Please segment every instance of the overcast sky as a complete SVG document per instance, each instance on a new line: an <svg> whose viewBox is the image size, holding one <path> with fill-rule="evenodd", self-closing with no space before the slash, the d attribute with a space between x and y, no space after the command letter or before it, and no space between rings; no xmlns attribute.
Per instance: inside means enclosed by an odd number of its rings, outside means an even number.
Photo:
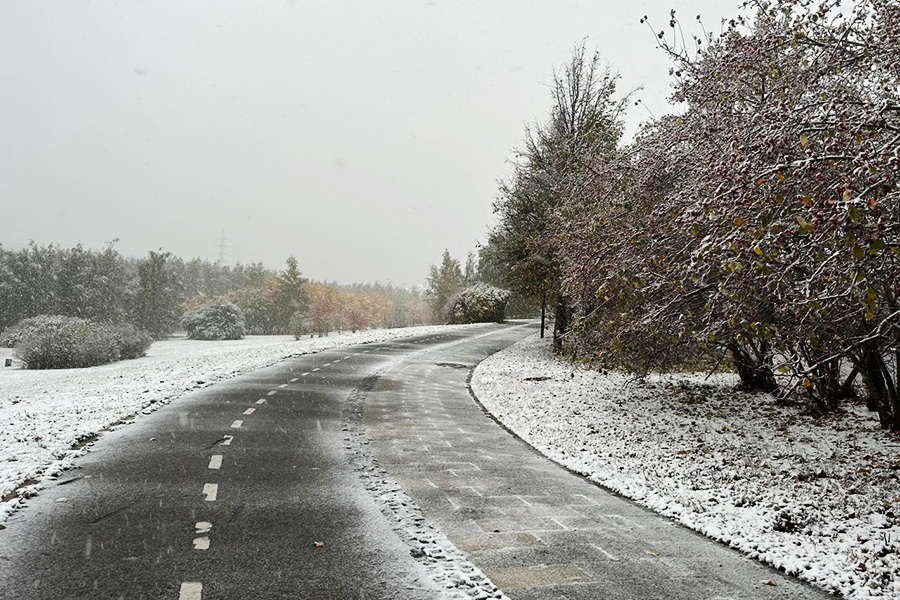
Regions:
<svg viewBox="0 0 900 600"><path fill-rule="evenodd" d="M691 27L698 13L707 27L718 30L721 18L736 12L730 0L632 1L423 0L167 1L0 0L0 244L16 249L29 241L98 247L117 237L121 253L137 256L161 247L184 257L218 258L217 238L225 231L228 263L258 261L277 268L293 253L307 276L342 282L388 280L398 284L419 284L445 247L460 259L488 234L498 178L509 175L509 162L528 122L547 116L552 69L565 61L582 38L622 73L622 89L645 86L639 96L657 117L667 111L668 63L639 17L647 14L658 29L665 27L673 6ZM632 107L628 120L629 134L650 115L644 107Z"/></svg>

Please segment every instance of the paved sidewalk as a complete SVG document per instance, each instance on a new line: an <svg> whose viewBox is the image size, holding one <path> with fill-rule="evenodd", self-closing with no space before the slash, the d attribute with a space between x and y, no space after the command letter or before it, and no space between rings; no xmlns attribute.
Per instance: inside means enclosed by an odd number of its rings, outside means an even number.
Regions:
<svg viewBox="0 0 900 600"><path fill-rule="evenodd" d="M537 454L485 415L468 393L466 382L470 367L492 351L491 340L475 341L465 345L412 358L384 374L369 394L366 403L365 421L374 457L409 494L433 523L510 597L516 600L545 599L638 599L695 600L819 599L831 597L617 496L600 489Z"/></svg>

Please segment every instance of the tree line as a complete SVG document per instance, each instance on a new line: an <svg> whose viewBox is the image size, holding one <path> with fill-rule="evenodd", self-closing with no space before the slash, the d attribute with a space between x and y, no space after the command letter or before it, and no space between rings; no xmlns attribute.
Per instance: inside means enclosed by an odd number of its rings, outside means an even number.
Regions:
<svg viewBox="0 0 900 600"><path fill-rule="evenodd" d="M79 245L69 248L31 243L18 251L0 247L0 332L25 319L40 315L59 315L82 318L100 323L131 324L160 339L179 329L184 314L214 299L225 299L239 307L249 334L288 334L305 333L325 335L332 331L355 330L373 327L400 327L424 324L430 321L430 312L422 292L383 284L346 285L310 281L302 277L297 259L289 256L283 270L274 270L257 263L229 266L198 259L184 260L168 252L152 251L144 258L123 257L111 243L101 250L91 250Z"/></svg>
<svg viewBox="0 0 900 600"><path fill-rule="evenodd" d="M672 98L679 111L647 122L633 142L622 143L622 115L632 96L617 93L618 76L581 46L554 78L552 111L548 120L529 129L512 178L503 185L495 205L498 221L484 250L495 257L509 286L535 300L546 300L554 310L554 347L602 367L622 368L638 374L686 366L735 369L744 388L804 399L814 411L829 411L860 387L885 428L900 430L900 189L900 6L894 0L863 0L848 7L835 0L759 0L744 3L742 12L716 33L686 36L674 11L665 30L654 32L659 48L671 58Z"/></svg>

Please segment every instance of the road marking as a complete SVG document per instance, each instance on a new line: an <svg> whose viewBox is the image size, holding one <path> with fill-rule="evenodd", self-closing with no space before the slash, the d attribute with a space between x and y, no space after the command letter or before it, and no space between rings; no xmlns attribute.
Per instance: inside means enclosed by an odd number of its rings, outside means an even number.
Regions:
<svg viewBox="0 0 900 600"><path fill-rule="evenodd" d="M344 357L344 360L347 360L352 358L352 355L349 355Z"/></svg>
<svg viewBox="0 0 900 600"><path fill-rule="evenodd" d="M300 379L296 377L294 378L293 378L289 380L291 383L295 382L299 380Z"/></svg>
<svg viewBox="0 0 900 600"><path fill-rule="evenodd" d="M242 427L243 421L241 420L236 420L232 423L231 428L238 429Z"/></svg>
<svg viewBox="0 0 900 600"><path fill-rule="evenodd" d="M206 497L205 496L205 500L211 502L217 500L218 484L210 483L205 483L203 489L203 493Z"/></svg>
<svg viewBox="0 0 900 600"><path fill-rule="evenodd" d="M217 470L221 468L223 459L223 455L212 455L208 465L208 469Z"/></svg>
<svg viewBox="0 0 900 600"><path fill-rule="evenodd" d="M268 396L273 396L277 394L277 390L273 390L267 393Z"/></svg>
<svg viewBox="0 0 900 600"><path fill-rule="evenodd" d="M203 537L195 538L193 541L193 545L195 550L208 550L210 545L210 539L205 536Z"/></svg>
<svg viewBox="0 0 900 600"><path fill-rule="evenodd" d="M201 582L182 582L180 590L179 600L202 600L202 591L203 587Z"/></svg>
<svg viewBox="0 0 900 600"><path fill-rule="evenodd" d="M242 413L245 415L252 415L255 411L256 409L252 407L248 408Z"/></svg>
<svg viewBox="0 0 900 600"><path fill-rule="evenodd" d="M312 369L312 372L316 372L320 370L320 368L316 368Z"/></svg>
<svg viewBox="0 0 900 600"><path fill-rule="evenodd" d="M619 519L633 526L641 529L645 529L645 527L634 521L622 515L612 514L605 516L609 517Z"/></svg>
<svg viewBox="0 0 900 600"><path fill-rule="evenodd" d="M311 373L307 372L305 372L301 374L301 377L304 377L309 375Z"/></svg>
<svg viewBox="0 0 900 600"><path fill-rule="evenodd" d="M277 387L284 389L282 388L287 388L288 386L288 384L282 384Z"/></svg>
<svg viewBox="0 0 900 600"><path fill-rule="evenodd" d="M212 524L208 522L197 522L195 525L195 534L203 534L208 533L212 528Z"/></svg>
<svg viewBox="0 0 900 600"><path fill-rule="evenodd" d="M266 399L264 398L262 398L256 401L257 406L258 405L266 404Z"/></svg>
<svg viewBox="0 0 900 600"><path fill-rule="evenodd" d="M595 544L590 544L590 545L611 560L616 561L620 560L614 556L613 555L602 548Z"/></svg>
<svg viewBox="0 0 900 600"><path fill-rule="evenodd" d="M322 427L321 423L319 419L316 419L317 427L317 431L322 431Z"/></svg>
<svg viewBox="0 0 900 600"><path fill-rule="evenodd" d="M234 436L228 435L224 435L224 441L220 444L223 446L230 446L234 438Z"/></svg>

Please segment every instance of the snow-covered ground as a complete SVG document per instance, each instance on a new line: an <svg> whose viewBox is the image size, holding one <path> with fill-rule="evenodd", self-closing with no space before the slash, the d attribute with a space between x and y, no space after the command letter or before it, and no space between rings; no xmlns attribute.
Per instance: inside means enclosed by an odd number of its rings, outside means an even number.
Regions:
<svg viewBox="0 0 900 600"><path fill-rule="evenodd" d="M146 357L91 368L37 371L3 367L4 359L13 356L11 349L0 349L0 506L0 524L28 496L38 492L43 479L57 475L85 450L74 447L114 425L151 411L191 391L280 361L286 358L339 347L444 331L467 326L431 326L413 328L376 330L295 341L292 336L249 336L243 340L217 342L176 339L154 342Z"/></svg>
<svg viewBox="0 0 900 600"><path fill-rule="evenodd" d="M577 369L570 362L551 356L547 341L533 336L494 355L479 365L471 382L477 397L497 418L548 457L616 491L709 536L822 587L852 598L900 598L900 437L879 430L877 419L862 406L845 406L847 411L815 419L797 407L779 406L770 395L736 393L734 376L666 375L638 383L620 375Z"/></svg>

